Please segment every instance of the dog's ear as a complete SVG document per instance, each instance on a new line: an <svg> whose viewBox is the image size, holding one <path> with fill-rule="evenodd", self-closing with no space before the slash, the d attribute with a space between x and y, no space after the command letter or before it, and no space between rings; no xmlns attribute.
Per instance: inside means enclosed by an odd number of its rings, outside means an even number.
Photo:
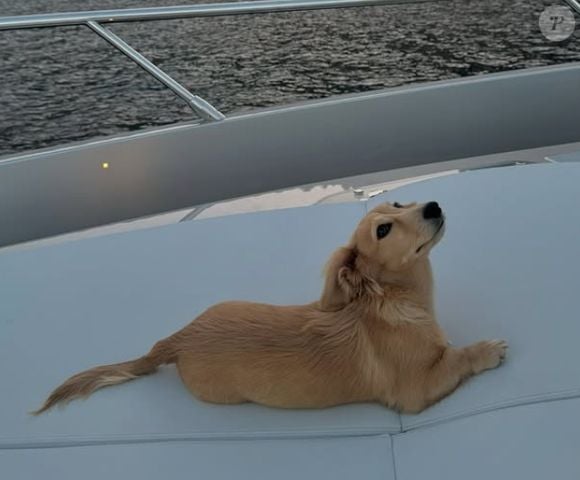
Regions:
<svg viewBox="0 0 580 480"><path fill-rule="evenodd" d="M336 311L341 309L353 300L366 294L376 296L381 296L383 291L379 284L371 277L362 273L356 265L357 254L355 249L351 247L341 247L332 254L325 268L325 281L323 291L319 303L319 308L324 311Z"/></svg>
<svg viewBox="0 0 580 480"><path fill-rule="evenodd" d="M353 300L364 295L377 296L382 296L384 293L382 288L374 279L360 271L356 263L357 254L355 249L351 247L342 247L334 251L327 263L325 269L324 289L320 298L319 307L322 311L329 312L334 312L344 307Z"/></svg>
<svg viewBox="0 0 580 480"><path fill-rule="evenodd" d="M341 309L351 300L348 288L344 289L344 283L341 279L345 274L347 269L353 265L356 255L353 249L348 247L341 247L333 252L324 269L324 274L325 278L323 290L319 304L321 310L326 311L336 311Z"/></svg>

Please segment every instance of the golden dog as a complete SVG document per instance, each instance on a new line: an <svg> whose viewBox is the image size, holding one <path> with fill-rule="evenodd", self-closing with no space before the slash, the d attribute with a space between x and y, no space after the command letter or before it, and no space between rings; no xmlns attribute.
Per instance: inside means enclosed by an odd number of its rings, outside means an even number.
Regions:
<svg viewBox="0 0 580 480"><path fill-rule="evenodd" d="M507 343L501 340L482 341L462 348L451 347L435 319L432 275L428 254L443 236L445 225L443 213L435 201L420 205L382 204L367 214L358 225L348 245L335 251L327 264L323 291L319 301L303 306L278 306L246 302L226 302L211 307L183 329L157 343L147 355L132 361L94 368L73 376L55 390L36 413L41 413L59 403L88 395L100 388L125 382L154 372L159 365L175 363L185 386L197 397L208 402L227 404L251 402L282 408L316 408L356 402L378 402L402 412L419 412L450 393L470 376L498 366L506 355Z"/></svg>

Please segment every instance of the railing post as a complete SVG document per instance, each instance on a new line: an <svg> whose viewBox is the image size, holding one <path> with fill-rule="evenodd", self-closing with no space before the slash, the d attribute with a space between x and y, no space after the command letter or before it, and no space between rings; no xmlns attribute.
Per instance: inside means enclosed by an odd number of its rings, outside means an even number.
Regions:
<svg viewBox="0 0 580 480"><path fill-rule="evenodd" d="M88 21L87 24L91 29L138 65L144 70L170 89L178 96L184 100L195 112L205 120L210 121L217 121L225 119L225 116L208 102L202 98L193 94L183 86L111 31L94 21Z"/></svg>

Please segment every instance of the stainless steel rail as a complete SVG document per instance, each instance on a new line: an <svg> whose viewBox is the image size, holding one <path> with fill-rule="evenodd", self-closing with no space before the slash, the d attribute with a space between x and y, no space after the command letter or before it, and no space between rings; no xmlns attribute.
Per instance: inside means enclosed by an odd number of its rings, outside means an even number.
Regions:
<svg viewBox="0 0 580 480"><path fill-rule="evenodd" d="M89 21L88 26L99 35L163 84L172 90L176 95L185 100L188 105L204 119L210 121L222 120L226 117L208 102L200 97L195 95L190 92L183 86L142 55L120 38L108 29L93 21Z"/></svg>
<svg viewBox="0 0 580 480"><path fill-rule="evenodd" d="M101 23L162 20L181 18L219 16L313 10L369 6L406 4L432 2L437 0L263 0L226 3L203 4L171 7L157 7L79 12L61 13L7 17L0 17L0 30L45 27L50 27L85 24L90 21Z"/></svg>
<svg viewBox="0 0 580 480"><path fill-rule="evenodd" d="M204 4L170 7L158 7L46 14L8 17L0 17L0 30L8 30L79 25L86 25L117 49L184 100L202 118L207 121L221 121L226 117L203 98L195 95L112 32L100 24L105 23L162 20L184 18L267 13L372 6L433 2L438 0L263 0L228 3Z"/></svg>
<svg viewBox="0 0 580 480"><path fill-rule="evenodd" d="M567 4L579 14L580 14L580 2L577 0L564 0Z"/></svg>

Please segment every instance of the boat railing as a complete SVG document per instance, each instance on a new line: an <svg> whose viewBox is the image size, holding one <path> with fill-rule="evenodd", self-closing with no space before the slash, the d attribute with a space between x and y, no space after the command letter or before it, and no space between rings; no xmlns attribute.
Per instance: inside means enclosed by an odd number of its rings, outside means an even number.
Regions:
<svg viewBox="0 0 580 480"><path fill-rule="evenodd" d="M0 30L12 30L85 25L155 78L188 104L193 111L205 121L219 121L224 119L225 115L207 101L189 90L109 29L103 24L190 18L300 11L375 6L397 5L432 2L437 0L262 0L225 3L203 4L169 7L155 7L60 13L0 17Z"/></svg>
<svg viewBox="0 0 580 480"><path fill-rule="evenodd" d="M565 0L565 1L576 13L580 14L580 1L578 0Z"/></svg>

